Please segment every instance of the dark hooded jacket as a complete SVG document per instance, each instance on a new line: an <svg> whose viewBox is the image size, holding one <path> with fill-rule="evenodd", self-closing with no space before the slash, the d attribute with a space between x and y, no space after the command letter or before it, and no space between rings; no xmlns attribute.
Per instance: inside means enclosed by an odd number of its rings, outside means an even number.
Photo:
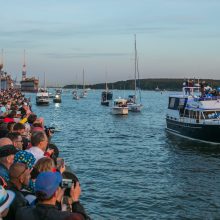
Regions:
<svg viewBox="0 0 220 220"><path fill-rule="evenodd" d="M72 208L73 212L63 211L58 210L58 208L54 205L40 204L39 202L36 206L32 207L26 207L22 208L16 213L16 217L15 220L61 220L69 219L67 218L72 216L70 215L77 215L75 219L81 220L85 220L88 219L82 206L79 202L75 202L74 204L73 202Z"/></svg>

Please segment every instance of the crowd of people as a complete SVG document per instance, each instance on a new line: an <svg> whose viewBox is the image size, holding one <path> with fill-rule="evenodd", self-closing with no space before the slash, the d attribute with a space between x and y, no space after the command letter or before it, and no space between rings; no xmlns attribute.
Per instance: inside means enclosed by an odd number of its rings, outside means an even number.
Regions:
<svg viewBox="0 0 220 220"><path fill-rule="evenodd" d="M7 220L42 220L46 219L55 220L79 220L90 219L80 201L81 188L78 179L72 171L68 170L63 158L59 158L59 149L55 144L51 142L53 132L49 129L45 127L43 118L38 116L32 112L30 100L25 97L19 90L13 89L0 91L0 219Z"/></svg>

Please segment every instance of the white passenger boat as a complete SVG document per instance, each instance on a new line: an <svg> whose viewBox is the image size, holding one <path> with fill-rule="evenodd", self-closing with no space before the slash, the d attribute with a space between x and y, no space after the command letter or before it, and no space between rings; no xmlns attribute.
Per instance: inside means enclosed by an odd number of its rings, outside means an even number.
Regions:
<svg viewBox="0 0 220 220"><path fill-rule="evenodd" d="M167 126L166 130L171 133L176 135L195 140L205 142L216 144L220 144L220 98L219 93L216 95L207 94L202 96L197 91L196 95L195 90L201 90L199 85L195 87L183 87L183 94L170 95L166 119Z"/></svg>
<svg viewBox="0 0 220 220"><path fill-rule="evenodd" d="M36 104L39 105L49 105L49 94L47 90L42 88L40 88L37 93L36 98Z"/></svg>

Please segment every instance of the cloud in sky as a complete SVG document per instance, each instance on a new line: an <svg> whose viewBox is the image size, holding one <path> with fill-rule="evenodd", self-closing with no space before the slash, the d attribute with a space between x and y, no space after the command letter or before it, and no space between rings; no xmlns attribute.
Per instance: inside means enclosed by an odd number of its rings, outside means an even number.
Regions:
<svg viewBox="0 0 220 220"><path fill-rule="evenodd" d="M42 1L15 0L3 2L0 18L0 47L4 49L7 62L5 68L14 75L20 75L22 63L23 49L27 50L27 66L31 75L42 75L42 72L47 72L49 82L54 83L58 80L65 84L72 77L71 72L81 72L82 67L86 68L89 76L90 83L101 81L104 70L107 65L111 73L109 79L113 81L131 77L133 69L132 65L134 40L133 34L137 34L138 51L143 78L152 77L181 77L195 71L200 77L204 77L211 72L211 77L218 78L220 68L215 58L220 56L219 40L220 32L219 27L220 19L219 10L220 2L216 0L142 0L135 1L131 0L113 0L109 1L97 0L64 0L60 1L56 0ZM62 77L59 75L62 70Z"/></svg>

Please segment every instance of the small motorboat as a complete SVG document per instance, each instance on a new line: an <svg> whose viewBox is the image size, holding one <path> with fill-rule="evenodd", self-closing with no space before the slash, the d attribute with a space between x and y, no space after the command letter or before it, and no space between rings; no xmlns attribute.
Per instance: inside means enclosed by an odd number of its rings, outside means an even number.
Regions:
<svg viewBox="0 0 220 220"><path fill-rule="evenodd" d="M38 91L37 95L36 96L36 104L39 105L49 105L49 94L47 90L45 89L40 88Z"/></svg>
<svg viewBox="0 0 220 220"><path fill-rule="evenodd" d="M125 99L119 98L114 100L114 104L112 108L112 114L117 115L128 115L128 111L127 100Z"/></svg>
<svg viewBox="0 0 220 220"><path fill-rule="evenodd" d="M59 94L57 93L54 98L53 101L55 103L61 103L62 102L61 98L61 94Z"/></svg>
<svg viewBox="0 0 220 220"><path fill-rule="evenodd" d="M109 106L112 100L113 95L112 92L111 92L107 90L106 90L102 92L101 97L101 105L108 106Z"/></svg>

